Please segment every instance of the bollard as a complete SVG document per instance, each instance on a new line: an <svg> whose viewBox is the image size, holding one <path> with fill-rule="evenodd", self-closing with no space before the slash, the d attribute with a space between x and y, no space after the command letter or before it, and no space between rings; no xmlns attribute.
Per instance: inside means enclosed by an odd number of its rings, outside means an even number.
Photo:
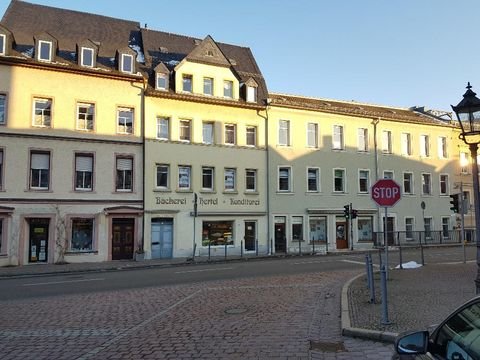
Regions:
<svg viewBox="0 0 480 360"><path fill-rule="evenodd" d="M258 256L258 239L255 240L256 248L256 256Z"/></svg>
<svg viewBox="0 0 480 360"><path fill-rule="evenodd" d="M399 243L399 257L400 265L400 269L403 269L403 265L402 252L402 248Z"/></svg>
<svg viewBox="0 0 480 360"><path fill-rule="evenodd" d="M243 239L241 242L241 249L240 247L241 254L241 258L243 258Z"/></svg>
<svg viewBox="0 0 480 360"><path fill-rule="evenodd" d="M370 303L374 304L376 303L375 296L374 274L373 271L373 262L370 254L368 261L368 270L370 275L369 276L371 280L370 295Z"/></svg>
<svg viewBox="0 0 480 360"><path fill-rule="evenodd" d="M193 249L193 253L192 258L194 262L195 260L195 256L197 244L195 242Z"/></svg>
<svg viewBox="0 0 480 360"><path fill-rule="evenodd" d="M380 247L379 250L379 263L380 269L383 265L382 258L382 251Z"/></svg>
<svg viewBox="0 0 480 360"><path fill-rule="evenodd" d="M424 256L424 250L422 244L420 244L421 252L421 261L423 267L425 265Z"/></svg>
<svg viewBox="0 0 480 360"><path fill-rule="evenodd" d="M225 243L225 259L227 259L227 243Z"/></svg>
<svg viewBox="0 0 480 360"><path fill-rule="evenodd" d="M302 256L301 242L303 241L299 240L299 255Z"/></svg>
<svg viewBox="0 0 480 360"><path fill-rule="evenodd" d="M211 240L209 240L208 249L208 261L210 261L211 257Z"/></svg>
<svg viewBox="0 0 480 360"><path fill-rule="evenodd" d="M315 242L313 238L312 243L312 255L315 255Z"/></svg>
<svg viewBox="0 0 480 360"><path fill-rule="evenodd" d="M369 253L365 254L366 271L367 279L367 288L369 288L369 290L371 286L371 282L369 268Z"/></svg>
<svg viewBox="0 0 480 360"><path fill-rule="evenodd" d="M382 304L382 322L380 322L384 325L388 325L391 324L388 318L388 303L387 286L387 282L386 269L384 265L382 265L381 270L381 282Z"/></svg>

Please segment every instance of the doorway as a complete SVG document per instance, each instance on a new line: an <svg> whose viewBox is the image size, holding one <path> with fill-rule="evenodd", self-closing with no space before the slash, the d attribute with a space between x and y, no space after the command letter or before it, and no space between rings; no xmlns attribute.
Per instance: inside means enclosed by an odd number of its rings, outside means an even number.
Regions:
<svg viewBox="0 0 480 360"><path fill-rule="evenodd" d="M395 218L393 217L388 216L387 218L386 227L387 225L386 234L389 247L390 246L394 245L395 241ZM382 218L385 219L385 217Z"/></svg>
<svg viewBox="0 0 480 360"><path fill-rule="evenodd" d="M337 218L336 221L336 248L339 249L347 249L348 247L348 223L343 217L341 218Z"/></svg>
<svg viewBox="0 0 480 360"><path fill-rule="evenodd" d="M135 220L133 219L114 218L112 221L112 260L133 259L134 243L134 228Z"/></svg>
<svg viewBox="0 0 480 360"><path fill-rule="evenodd" d="M244 245L245 247L245 251L256 251L256 222L254 221L245 221L244 239L245 243Z"/></svg>
<svg viewBox="0 0 480 360"><path fill-rule="evenodd" d="M275 248L275 252L286 252L286 217L282 216L279 216L274 218L274 232Z"/></svg>
<svg viewBox="0 0 480 360"><path fill-rule="evenodd" d="M36 262L45 263L48 261L48 246L49 224L50 220L43 218L33 218L29 220L29 263L38 263Z"/></svg>
<svg viewBox="0 0 480 360"><path fill-rule="evenodd" d="M151 226L151 245L152 259L165 258L173 258L173 219L169 218L153 218Z"/></svg>

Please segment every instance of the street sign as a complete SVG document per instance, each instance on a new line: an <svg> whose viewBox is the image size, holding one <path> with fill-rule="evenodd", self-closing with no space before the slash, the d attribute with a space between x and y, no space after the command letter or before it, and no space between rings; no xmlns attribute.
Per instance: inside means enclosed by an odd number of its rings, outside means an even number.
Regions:
<svg viewBox="0 0 480 360"><path fill-rule="evenodd" d="M372 200L378 205L384 207L391 207L395 205L399 201L401 197L401 191L400 187L396 182L391 179L379 179L371 188L371 192Z"/></svg>

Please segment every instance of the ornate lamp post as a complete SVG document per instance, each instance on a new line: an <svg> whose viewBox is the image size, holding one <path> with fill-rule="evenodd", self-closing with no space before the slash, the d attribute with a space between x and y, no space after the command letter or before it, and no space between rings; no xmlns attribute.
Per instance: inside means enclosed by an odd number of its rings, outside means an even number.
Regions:
<svg viewBox="0 0 480 360"><path fill-rule="evenodd" d="M456 114L461 127L461 133L458 137L469 146L472 159L473 193L474 191L475 225L475 237L477 249L476 253L477 271L477 275L475 280L476 290L476 294L480 294L480 210L479 181L477 155L478 145L480 142L480 99L476 97L476 93L472 91L470 83L467 84L467 90L463 96L463 99L459 102L457 106L451 106L453 110Z"/></svg>

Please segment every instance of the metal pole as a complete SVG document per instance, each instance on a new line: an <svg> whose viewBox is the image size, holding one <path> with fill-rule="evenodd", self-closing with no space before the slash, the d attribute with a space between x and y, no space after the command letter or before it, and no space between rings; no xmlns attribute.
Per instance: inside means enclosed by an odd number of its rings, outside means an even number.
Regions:
<svg viewBox="0 0 480 360"><path fill-rule="evenodd" d="M371 256L371 254L369 254L368 263L368 270L370 274L371 283L370 292L370 303L374 304L376 303L375 296L374 273L373 275L373 264Z"/></svg>
<svg viewBox="0 0 480 360"><path fill-rule="evenodd" d="M388 318L388 305L387 284L387 276L386 267L382 265L381 272L381 282L382 304L382 323L383 325L387 325L391 324Z"/></svg>
<svg viewBox="0 0 480 360"><path fill-rule="evenodd" d="M463 255L463 263L466 263L466 252L464 234L464 212L465 212L463 188L463 182L460 182L460 205L461 223L461 235L460 239L462 243Z"/></svg>
<svg viewBox="0 0 480 360"><path fill-rule="evenodd" d="M354 251L353 250L353 224L352 211L353 207L351 202L350 205L350 214L349 218L350 236L350 250Z"/></svg>
<svg viewBox="0 0 480 360"><path fill-rule="evenodd" d="M399 257L400 265L400 269L403 269L403 265L402 252L402 248L400 243L399 246Z"/></svg>
<svg viewBox="0 0 480 360"><path fill-rule="evenodd" d="M243 240L241 240L241 249L240 247L241 254L242 259L243 257Z"/></svg>
<svg viewBox="0 0 480 360"><path fill-rule="evenodd" d="M477 275L475 280L476 292L477 295L480 294L480 198L479 194L480 188L479 184L478 169L477 154L478 144L470 144L470 148L472 160L473 160L472 165L473 187L474 196L475 216L475 229L476 251Z"/></svg>
<svg viewBox="0 0 480 360"><path fill-rule="evenodd" d="M388 263L389 265L388 256L388 245L387 226L387 222L388 216L387 218L388 212L387 213L388 208L386 207L385 206L385 210L384 229L384 234L385 254L385 268L386 278L388 281Z"/></svg>

